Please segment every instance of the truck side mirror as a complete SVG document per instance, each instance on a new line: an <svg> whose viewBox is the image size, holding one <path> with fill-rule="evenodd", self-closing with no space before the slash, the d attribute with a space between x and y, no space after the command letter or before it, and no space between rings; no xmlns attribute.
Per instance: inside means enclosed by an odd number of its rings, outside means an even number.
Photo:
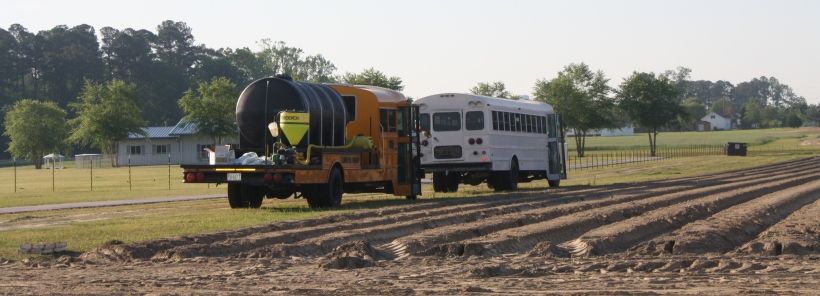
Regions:
<svg viewBox="0 0 820 296"><path fill-rule="evenodd" d="M268 126L269 131L273 137L278 137L279 135L279 127L277 123L275 122L271 122Z"/></svg>

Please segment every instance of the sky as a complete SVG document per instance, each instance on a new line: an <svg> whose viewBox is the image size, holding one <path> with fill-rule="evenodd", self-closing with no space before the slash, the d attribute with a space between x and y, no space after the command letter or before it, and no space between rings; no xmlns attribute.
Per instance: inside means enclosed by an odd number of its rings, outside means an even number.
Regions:
<svg viewBox="0 0 820 296"><path fill-rule="evenodd" d="M89 24L98 29L103 27L155 29L162 20L185 21L192 29L197 42L212 47L247 47L258 50L257 43L262 38L285 41L288 45L304 49L306 54L322 54L336 65L340 73L355 72L371 67L403 79L406 95L416 98L443 92L465 92L479 82L503 81L513 94L530 94L537 79L553 79L566 64L584 62L595 70L603 70L614 87L634 71L660 72L682 66L692 69L692 80L728 80L735 84L761 76L774 76L812 103L820 103L820 1L695 0L679 1L514 1L475 0L351 1L156 1L152 0L130 1L33 1L4 1L0 13L0 27L20 23L33 32L61 25Z"/></svg>

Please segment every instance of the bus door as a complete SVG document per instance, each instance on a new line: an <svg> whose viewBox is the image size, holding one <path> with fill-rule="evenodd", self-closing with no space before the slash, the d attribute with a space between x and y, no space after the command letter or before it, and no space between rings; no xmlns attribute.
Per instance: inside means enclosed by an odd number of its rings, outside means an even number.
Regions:
<svg viewBox="0 0 820 296"><path fill-rule="evenodd" d="M463 115L461 110L456 110L448 111L438 111L431 114L432 124L430 133L431 137L428 139L433 150L433 161L443 162L462 161L464 158L464 145L466 145L466 140L462 131L463 124L462 121Z"/></svg>
<svg viewBox="0 0 820 296"><path fill-rule="evenodd" d="M548 140L548 145L547 149L548 157L548 179L553 180L566 179L566 155L563 131L560 115L556 114L547 114Z"/></svg>
<svg viewBox="0 0 820 296"><path fill-rule="evenodd" d="M396 183L394 187L394 195L416 196L421 194L420 154L419 129L419 106L411 105L399 107L397 114L397 132L398 136L397 143L398 148L397 163L397 170Z"/></svg>

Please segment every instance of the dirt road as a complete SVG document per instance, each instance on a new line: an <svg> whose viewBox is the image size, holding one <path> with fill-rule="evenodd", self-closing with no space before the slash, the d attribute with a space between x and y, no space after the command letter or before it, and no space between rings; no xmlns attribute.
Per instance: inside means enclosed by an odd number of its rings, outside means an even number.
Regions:
<svg viewBox="0 0 820 296"><path fill-rule="evenodd" d="M815 294L820 285L820 159L814 158L742 171L681 179L597 187L585 187L490 197L427 202L300 221L281 222L259 227L191 237L179 237L128 245L112 243L80 256L41 261L7 262L0 266L0 292L38 294L48 292L104 294L115 293L230 293L343 294L538 294L663 293L686 294L789 293Z"/></svg>

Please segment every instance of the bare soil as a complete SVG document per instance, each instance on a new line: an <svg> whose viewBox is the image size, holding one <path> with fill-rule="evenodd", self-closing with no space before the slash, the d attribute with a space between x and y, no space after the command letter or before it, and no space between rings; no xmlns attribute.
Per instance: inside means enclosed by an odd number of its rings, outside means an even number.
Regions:
<svg viewBox="0 0 820 296"><path fill-rule="evenodd" d="M422 201L413 205L382 208L301 221L289 221L239 230L129 244L113 241L80 256L17 261L0 260L0 294L133 294L137 293L362 295L469 294L661 294L814 294L820 287L820 159L813 158L747 170L672 180L594 187L566 188L504 194L490 197L440 201Z"/></svg>

